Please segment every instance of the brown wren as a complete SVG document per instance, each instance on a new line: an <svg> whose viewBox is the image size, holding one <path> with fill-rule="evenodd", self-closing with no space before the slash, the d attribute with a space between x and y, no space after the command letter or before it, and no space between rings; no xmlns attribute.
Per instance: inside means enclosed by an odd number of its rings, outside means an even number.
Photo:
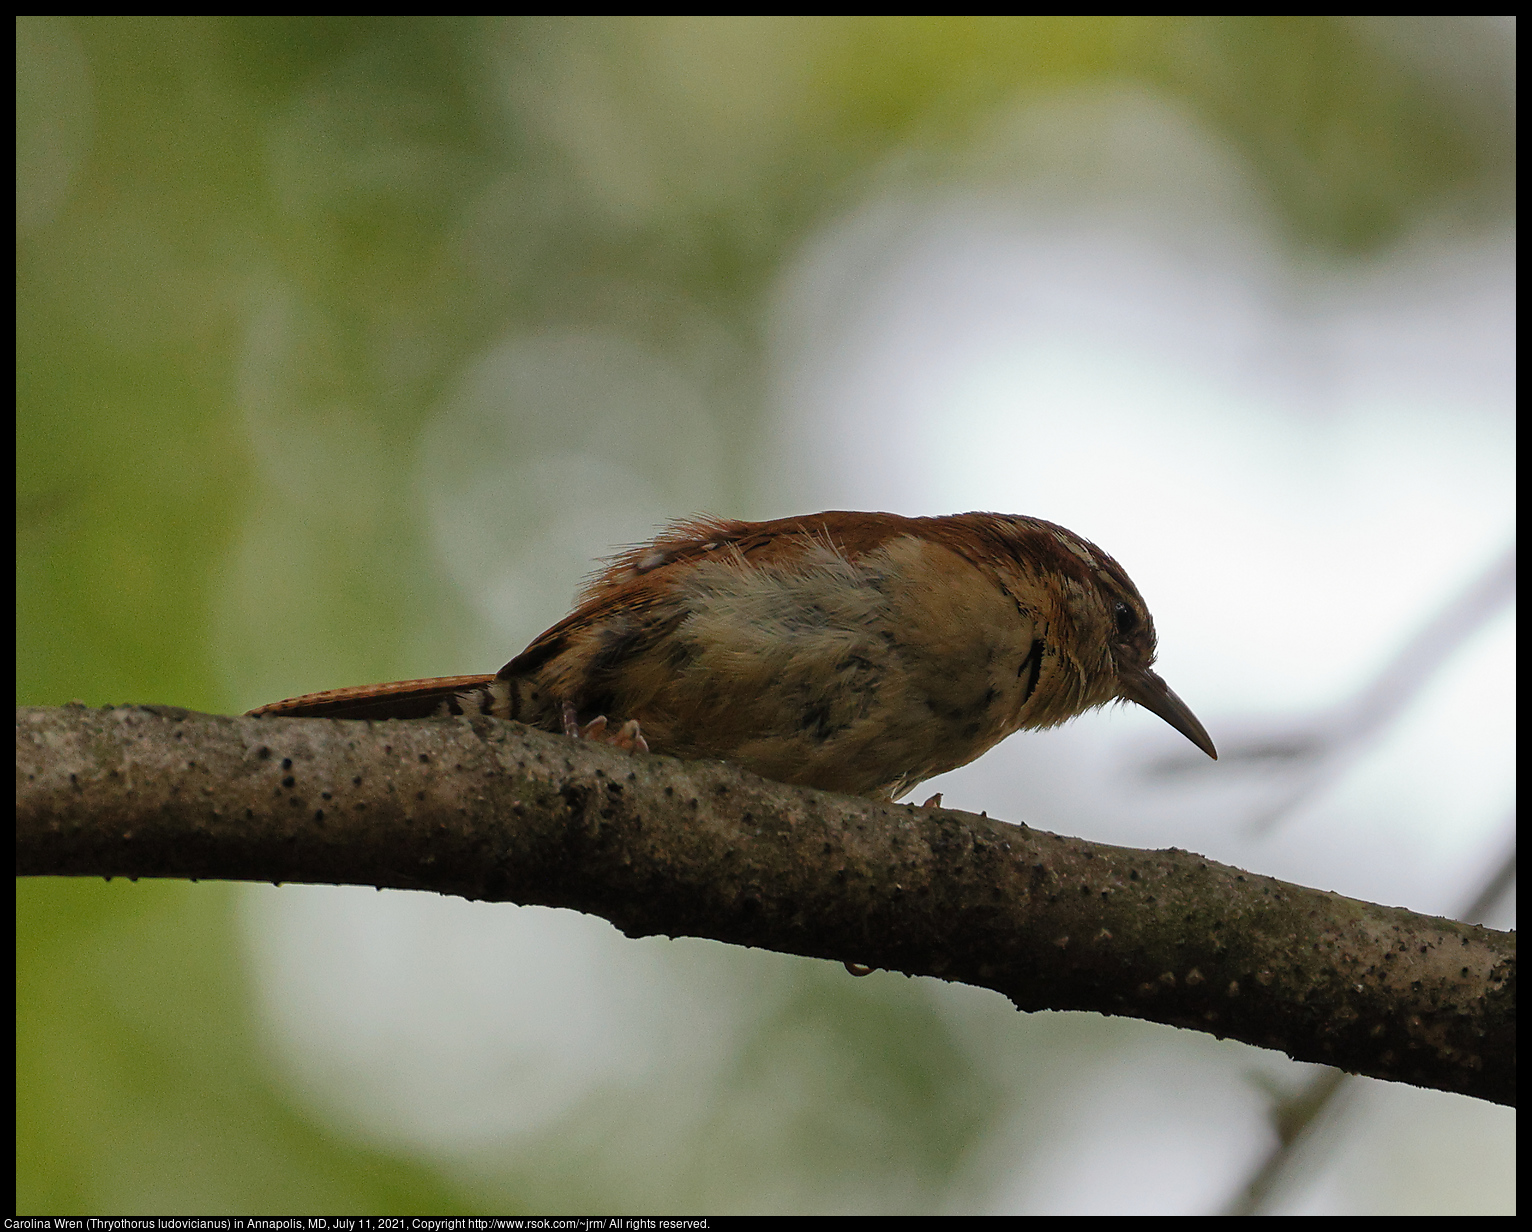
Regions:
<svg viewBox="0 0 1532 1232"><path fill-rule="evenodd" d="M482 713L635 749L689 758L718 758L779 781L887 800L895 800L923 780L968 763L1016 730L1049 728L1114 699L1135 702L1160 717L1213 758L1217 753L1201 722L1153 670L1157 639L1151 616L1131 580L1112 557L1064 528L1035 518L986 513L912 518L886 513L832 511L759 523L705 519L675 523L650 542L614 557L586 586L575 609L496 673L399 682L312 694L257 708L254 715L380 719Z"/></svg>

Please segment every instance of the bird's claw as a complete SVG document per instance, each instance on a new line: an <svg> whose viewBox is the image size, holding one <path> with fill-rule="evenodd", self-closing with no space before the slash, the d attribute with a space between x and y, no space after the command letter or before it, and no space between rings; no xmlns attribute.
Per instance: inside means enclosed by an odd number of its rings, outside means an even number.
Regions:
<svg viewBox="0 0 1532 1232"><path fill-rule="evenodd" d="M608 721L605 715L598 716L582 726L579 722L575 708L571 703L565 702L562 708L562 722L564 734L575 739L591 740L607 744L624 751L647 753L649 748L642 735L639 720L630 719L614 732L607 734Z"/></svg>

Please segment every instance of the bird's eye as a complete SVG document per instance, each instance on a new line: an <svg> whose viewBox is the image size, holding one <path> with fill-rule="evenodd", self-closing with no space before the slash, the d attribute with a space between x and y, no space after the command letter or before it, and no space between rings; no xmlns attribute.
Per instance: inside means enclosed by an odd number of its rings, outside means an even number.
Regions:
<svg viewBox="0 0 1532 1232"><path fill-rule="evenodd" d="M1122 638L1128 638L1136 631L1139 625L1139 620L1136 612L1125 602L1119 601L1114 607L1114 616L1118 636Z"/></svg>

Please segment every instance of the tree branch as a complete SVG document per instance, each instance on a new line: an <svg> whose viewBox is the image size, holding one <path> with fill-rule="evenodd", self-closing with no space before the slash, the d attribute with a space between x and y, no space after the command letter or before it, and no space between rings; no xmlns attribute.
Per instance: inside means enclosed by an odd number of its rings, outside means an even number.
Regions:
<svg viewBox="0 0 1532 1232"><path fill-rule="evenodd" d="M1257 877L1180 850L1144 851L1090 843L951 810L892 805L776 784L724 764L628 754L485 717L393 722L221 717L157 706L17 708L17 874L171 877L356 884L435 891L473 899L568 907L605 917L629 935L689 935L971 983L1001 992L1022 1009L1080 1009L1147 1019L1234 1038L1353 1072L1515 1104L1514 935Z"/></svg>

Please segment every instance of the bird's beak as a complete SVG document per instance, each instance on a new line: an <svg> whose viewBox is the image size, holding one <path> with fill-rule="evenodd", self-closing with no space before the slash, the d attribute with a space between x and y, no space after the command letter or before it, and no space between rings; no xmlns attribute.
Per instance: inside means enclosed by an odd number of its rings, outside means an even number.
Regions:
<svg viewBox="0 0 1532 1232"><path fill-rule="evenodd" d="M1216 749L1204 728L1189 708L1154 671L1145 670L1140 676L1124 682L1120 697L1139 704L1162 719L1188 739L1211 758L1217 759Z"/></svg>

